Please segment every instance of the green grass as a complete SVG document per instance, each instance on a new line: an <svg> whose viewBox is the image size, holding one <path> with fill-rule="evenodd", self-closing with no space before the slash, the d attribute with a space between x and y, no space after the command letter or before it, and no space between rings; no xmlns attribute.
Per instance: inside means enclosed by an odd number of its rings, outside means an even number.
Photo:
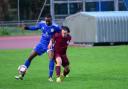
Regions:
<svg viewBox="0 0 128 89"><path fill-rule="evenodd" d="M42 33L39 31L28 31L21 29L23 28L17 27L0 27L0 36L14 36L27 35L40 35Z"/></svg>
<svg viewBox="0 0 128 89"><path fill-rule="evenodd" d="M42 55L44 56L37 57L33 60L32 64L26 75L24 80L22 81L15 80L14 77L17 73L17 68L19 64L23 64L28 55L31 50L32 49L26 49L6 50L0 50L0 89L128 89L128 46L110 46L108 47L101 47L83 48L71 47L68 49L68 53L71 64L71 71L69 77L64 80L64 82L59 84L55 82L51 83L47 82L48 76L48 59L47 54ZM54 81L55 79L55 74L54 76Z"/></svg>

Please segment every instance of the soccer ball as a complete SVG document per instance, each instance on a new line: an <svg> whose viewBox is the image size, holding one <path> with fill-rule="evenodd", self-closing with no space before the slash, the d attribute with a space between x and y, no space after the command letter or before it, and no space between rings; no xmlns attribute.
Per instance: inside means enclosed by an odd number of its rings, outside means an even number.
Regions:
<svg viewBox="0 0 128 89"><path fill-rule="evenodd" d="M18 68L19 75L20 74L25 74L27 69L28 68L24 65L20 65Z"/></svg>

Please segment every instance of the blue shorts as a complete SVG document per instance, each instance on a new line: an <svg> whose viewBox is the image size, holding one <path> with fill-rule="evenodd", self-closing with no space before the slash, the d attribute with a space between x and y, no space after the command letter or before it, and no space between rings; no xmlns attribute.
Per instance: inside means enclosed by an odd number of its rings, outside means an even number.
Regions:
<svg viewBox="0 0 128 89"><path fill-rule="evenodd" d="M39 43L39 44L36 45L34 49L34 51L36 51L37 52L39 56L46 52L47 52L47 46Z"/></svg>
<svg viewBox="0 0 128 89"><path fill-rule="evenodd" d="M46 52L52 51L53 49L53 47L49 49L48 49L47 45L44 45L40 43L36 45L34 49L34 51L36 51L37 52L39 56L45 53Z"/></svg>

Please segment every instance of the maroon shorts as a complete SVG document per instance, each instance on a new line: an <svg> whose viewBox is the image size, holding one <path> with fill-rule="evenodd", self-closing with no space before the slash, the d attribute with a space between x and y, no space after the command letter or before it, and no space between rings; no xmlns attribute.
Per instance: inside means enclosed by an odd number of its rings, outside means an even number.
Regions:
<svg viewBox="0 0 128 89"><path fill-rule="evenodd" d="M61 57L62 61L62 66L64 67L69 65L70 64L66 54L60 55L61 54L56 54L55 52L54 57L55 60L57 57Z"/></svg>

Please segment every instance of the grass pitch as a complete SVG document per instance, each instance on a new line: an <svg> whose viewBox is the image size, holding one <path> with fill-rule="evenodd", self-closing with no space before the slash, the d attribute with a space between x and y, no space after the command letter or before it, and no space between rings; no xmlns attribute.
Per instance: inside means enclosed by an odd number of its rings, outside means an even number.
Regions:
<svg viewBox="0 0 128 89"><path fill-rule="evenodd" d="M19 36L28 35L26 36L31 35L29 36L34 35L40 35L41 34L40 30L36 31L31 31L23 30L23 28L19 27L0 27L0 36Z"/></svg>
<svg viewBox="0 0 128 89"><path fill-rule="evenodd" d="M60 83L59 84L55 82L51 83L47 81L48 77L48 59L47 54L45 54L39 57L36 57L32 62L32 64L26 75L24 80L22 81L15 80L14 77L17 73L17 67L21 64L23 64L25 60L31 51L31 49L26 49L6 50L0 50L0 89L128 89L128 46L111 46L107 47L101 47L83 48L71 47L68 49L68 53L71 64L71 71L69 77L64 80L64 82ZM54 81L55 79L55 73L54 75Z"/></svg>

